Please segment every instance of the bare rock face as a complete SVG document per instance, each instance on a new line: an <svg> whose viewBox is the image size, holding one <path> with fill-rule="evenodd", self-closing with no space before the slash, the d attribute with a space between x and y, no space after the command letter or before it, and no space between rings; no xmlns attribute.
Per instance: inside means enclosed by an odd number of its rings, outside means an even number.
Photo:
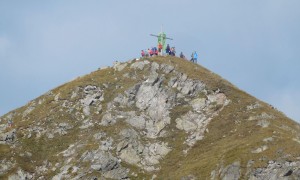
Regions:
<svg viewBox="0 0 300 180"><path fill-rule="evenodd" d="M214 116L218 115L218 112L222 110L224 106L226 106L229 102L226 97L223 93L217 93L209 95L208 94L207 98L200 98L192 100L191 103L193 110L187 113L179 118L176 119L176 127L181 130L184 130L188 135L189 133L188 139L187 137L186 142L189 146L193 146L198 140L202 140L204 136L204 134L209 123Z"/></svg>
<svg viewBox="0 0 300 180"><path fill-rule="evenodd" d="M240 162L235 162L232 164L227 166L222 170L221 175L222 180L238 180L240 177Z"/></svg>
<svg viewBox="0 0 300 180"><path fill-rule="evenodd" d="M130 68L142 70L145 68L143 67L151 62L148 61L138 61L136 62L132 64L131 64Z"/></svg>
<svg viewBox="0 0 300 180"><path fill-rule="evenodd" d="M146 128L146 121L144 117L142 116L137 116L130 118L126 119L126 122L130 124L132 126L138 129L142 130Z"/></svg>
<svg viewBox="0 0 300 180"><path fill-rule="evenodd" d="M162 85L164 78L159 76L156 70L160 67L156 65L152 65L154 71L150 73L149 77L142 83L137 84L125 91L125 95L118 95L112 103L112 107L132 107L133 105L141 111L143 112L142 116L134 117L129 116L126 121L137 128L146 130L147 137L152 138L156 138L165 126L170 123L169 110L173 105L175 97L175 93L168 87L163 87ZM147 63L141 61L134 63L131 67L135 68L135 67L139 68L139 66L143 65L143 69ZM107 116L106 114L104 117L105 119L101 121L106 123L107 119L114 119L112 118L106 118ZM109 107L110 111L116 111L110 108ZM108 121L114 122L113 120ZM119 114L115 112L114 114Z"/></svg>
<svg viewBox="0 0 300 180"><path fill-rule="evenodd" d="M180 118L177 118L176 121L176 127L181 130L183 130L187 133L190 134L188 138L187 137L186 142L189 146L193 146L194 145L196 141L203 139L205 130L206 130L206 127L211 119L209 118L207 118L201 114L197 114L190 111L185 115Z"/></svg>
<svg viewBox="0 0 300 180"><path fill-rule="evenodd" d="M6 159L2 159L1 161L0 159L0 175L6 174L9 170L15 166L15 162L12 162Z"/></svg>
<svg viewBox="0 0 300 180"><path fill-rule="evenodd" d="M253 168L251 167L254 162L255 161L250 160L248 163L247 168L247 173L246 173L244 178L246 179L253 180L266 180L264 179L278 180L276 179L282 180L299 179L300 177L300 163L299 161L291 162L284 161L280 162L273 161L269 161L267 166L263 168ZM217 179L219 178L225 180L231 180L235 179L237 180L241 178L241 166L239 161L237 161L224 167L223 166L219 169L217 171L215 170L211 172L211 179Z"/></svg>
<svg viewBox="0 0 300 180"><path fill-rule="evenodd" d="M124 161L130 164L139 166L140 167L145 170L150 172L153 171L158 170L161 168L157 165L159 165L159 161L168 154L171 150L168 146L168 144L166 143L157 141L156 143L150 143L144 144L141 142L141 138L138 134L137 132L132 129L125 129L120 133L121 139L121 140L117 146L117 152L119 153L119 157Z"/></svg>
<svg viewBox="0 0 300 180"><path fill-rule="evenodd" d="M90 163L91 164L90 168L97 171L101 172L101 173L105 178L118 179L123 179L127 178L128 171L123 167L121 165L119 159L113 156L110 152L112 143L112 139L108 139L110 140L102 141L102 145L96 150L92 151L87 151L82 154L81 158L80 158L82 162Z"/></svg>
<svg viewBox="0 0 300 180"><path fill-rule="evenodd" d="M101 122L101 125L105 126L110 125L112 125L116 123L116 118L114 117L109 113L108 113L104 115Z"/></svg>
<svg viewBox="0 0 300 180"><path fill-rule="evenodd" d="M174 71L175 75L176 76L171 77L170 81L168 83L169 86L175 88L179 91L184 95L188 95L192 96L197 94L203 91L205 87L205 83L204 85L201 81L197 80L188 79L188 77L186 74Z"/></svg>
<svg viewBox="0 0 300 180"><path fill-rule="evenodd" d="M24 171L21 169L19 169L16 174L11 175L7 178L10 180L18 180L23 179L21 180L25 179L23 180L29 179L33 179L34 176L29 173Z"/></svg>
<svg viewBox="0 0 300 180"><path fill-rule="evenodd" d="M136 84L125 91L125 94L118 94L114 100L108 105L109 113L104 114L100 124L104 126L110 126L114 125L123 118L130 125L137 130L127 129L121 131L121 139L117 145L117 151L119 158L127 163L138 166L147 171L156 171L160 169L159 164L160 160L168 154L172 149L168 147L168 143L157 140L156 139L165 135L164 129L171 124L170 111L176 104L177 100L184 100L185 96L189 98L196 96L201 92L206 93L205 86L202 82L194 80L188 78L186 74L176 72L174 67L169 65L164 64L160 66L154 62L150 66L150 71L149 75L144 82ZM180 118L176 118L177 128L183 130L188 134L186 142L189 146L193 146L198 141L202 139L207 126L210 121L224 106L229 103L225 95L221 93L214 94L209 94L204 98L195 99L190 105L192 110ZM142 70L148 65L148 61L139 61L131 65L131 68ZM119 111L118 108L126 109L136 107L140 111L140 116L133 113ZM158 70L160 70L167 74L172 74L170 81L167 81L163 76L159 75ZM141 138L153 139L151 143L142 143ZM182 96L176 97L179 92ZM139 134L136 130L140 131ZM221 106L218 108L215 106Z"/></svg>
<svg viewBox="0 0 300 180"><path fill-rule="evenodd" d="M113 66L113 68L117 71L122 71L128 64L127 63L115 62Z"/></svg>
<svg viewBox="0 0 300 180"><path fill-rule="evenodd" d="M200 112L206 107L207 103L207 99L205 98L199 98L192 100L190 104L191 104L193 109L194 109L195 112Z"/></svg>
<svg viewBox="0 0 300 180"><path fill-rule="evenodd" d="M166 64L162 64L161 66L161 70L166 74L168 74L172 72L175 68L173 66ZM155 63L154 65L156 65Z"/></svg>
<svg viewBox="0 0 300 180"><path fill-rule="evenodd" d="M142 111L146 111L145 115L148 116L148 121L146 121L146 126L148 138L149 137L155 138L161 131L165 126L166 125L170 123L169 110L169 109L172 105L172 99L176 95L167 89L160 88L160 84L162 83L161 79L156 78L155 80L148 79L145 83L141 85L138 92L137 91L136 100L136 106Z"/></svg>
<svg viewBox="0 0 300 180"><path fill-rule="evenodd" d="M11 130L5 133L0 133L0 144L11 143L15 141L16 139L16 130L14 129L12 130Z"/></svg>
<svg viewBox="0 0 300 180"><path fill-rule="evenodd" d="M87 116L91 115L90 114L90 106L94 103L100 102L104 100L104 96L103 91L99 88L98 87L89 85L90 86L85 87L84 90L85 95L84 99L81 99L81 103L83 107L83 113ZM102 109L97 109L100 110Z"/></svg>
<svg viewBox="0 0 300 180"><path fill-rule="evenodd" d="M258 168L250 174L249 179L252 180L275 179L278 180L295 179L299 179L300 177L300 163L299 161L295 162L281 162L269 161L268 164L269 165L265 168Z"/></svg>

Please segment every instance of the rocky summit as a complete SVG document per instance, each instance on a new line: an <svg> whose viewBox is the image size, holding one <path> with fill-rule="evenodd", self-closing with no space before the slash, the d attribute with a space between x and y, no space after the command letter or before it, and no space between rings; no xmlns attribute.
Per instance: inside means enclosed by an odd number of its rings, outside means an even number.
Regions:
<svg viewBox="0 0 300 180"><path fill-rule="evenodd" d="M261 180L270 179L300 179L300 126L270 105L263 102L249 95L222 78L197 64L179 58L166 56L147 58L125 62L115 62L112 67L103 68L58 87L31 101L26 105L10 112L0 118L0 178L13 180L26 179L50 179L54 180L65 179L177 179L183 180L210 179L236 180L241 179Z"/></svg>

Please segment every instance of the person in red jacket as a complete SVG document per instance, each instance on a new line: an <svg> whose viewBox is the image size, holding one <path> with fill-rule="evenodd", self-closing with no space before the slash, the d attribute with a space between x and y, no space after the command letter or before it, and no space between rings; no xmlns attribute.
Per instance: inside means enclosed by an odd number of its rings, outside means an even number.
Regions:
<svg viewBox="0 0 300 180"><path fill-rule="evenodd" d="M151 56L151 52L149 48L148 48L147 52L148 50L148 55Z"/></svg>
<svg viewBox="0 0 300 180"><path fill-rule="evenodd" d="M158 51L161 56L162 54L162 44L160 42L158 45Z"/></svg>
<svg viewBox="0 0 300 180"><path fill-rule="evenodd" d="M149 53L151 57L152 57L154 53L151 47L150 52L151 53Z"/></svg>
<svg viewBox="0 0 300 180"><path fill-rule="evenodd" d="M145 54L144 50L141 50L141 56L144 57L145 55Z"/></svg>

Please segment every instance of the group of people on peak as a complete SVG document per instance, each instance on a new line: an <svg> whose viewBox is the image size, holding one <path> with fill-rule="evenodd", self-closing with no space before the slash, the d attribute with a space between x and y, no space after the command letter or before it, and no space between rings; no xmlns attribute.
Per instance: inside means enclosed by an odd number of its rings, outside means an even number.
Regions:
<svg viewBox="0 0 300 180"><path fill-rule="evenodd" d="M198 55L196 51L194 51L191 55L191 60L189 60L195 63L197 63ZM184 56L183 52L181 52L179 57L187 60L188 59Z"/></svg>
<svg viewBox="0 0 300 180"><path fill-rule="evenodd" d="M149 48L146 50L141 50L141 56L144 57L150 57L148 56L152 57L154 55L158 55L159 52L157 48L155 47L151 47L153 48Z"/></svg>
<svg viewBox="0 0 300 180"><path fill-rule="evenodd" d="M158 47L155 47L149 48L146 50L141 50L141 56L144 57L149 57L150 55L150 57L159 55L163 55L163 46L160 44L158 44ZM165 53L172 56L176 56L174 55L176 54L175 47L170 47L169 44L167 44L166 51Z"/></svg>
<svg viewBox="0 0 300 180"><path fill-rule="evenodd" d="M167 45L166 49L166 53L172 56L175 56L176 54L176 52L175 47L170 47L168 43Z"/></svg>
<svg viewBox="0 0 300 180"><path fill-rule="evenodd" d="M191 60L189 60L195 63L197 63L198 55L196 51L194 51L191 56Z"/></svg>
<svg viewBox="0 0 300 180"><path fill-rule="evenodd" d="M144 57L149 57L161 55L162 57L163 53L163 48L162 44L159 43L157 47L148 48L147 50L141 50L141 56ZM171 45L167 44L165 51L166 54L172 56L176 56L176 52L175 47L171 47L169 46ZM194 51L191 56L191 61L195 63L197 63L198 55L196 51ZM187 59L181 51L179 57L187 60Z"/></svg>

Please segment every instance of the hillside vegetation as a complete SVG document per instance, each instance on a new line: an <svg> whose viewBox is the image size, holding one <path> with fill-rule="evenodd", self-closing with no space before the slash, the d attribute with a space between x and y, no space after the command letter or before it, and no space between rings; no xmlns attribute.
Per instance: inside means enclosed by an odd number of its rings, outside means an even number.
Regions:
<svg viewBox="0 0 300 180"><path fill-rule="evenodd" d="M130 179L274 179L300 179L300 126L270 105L263 102L244 92L214 73L197 64L175 57L159 57L145 58L122 63L117 62L111 67L101 69L62 85L29 102L28 104L9 113L0 118L0 178L7 179ZM11 125L7 122L13 121Z"/></svg>

